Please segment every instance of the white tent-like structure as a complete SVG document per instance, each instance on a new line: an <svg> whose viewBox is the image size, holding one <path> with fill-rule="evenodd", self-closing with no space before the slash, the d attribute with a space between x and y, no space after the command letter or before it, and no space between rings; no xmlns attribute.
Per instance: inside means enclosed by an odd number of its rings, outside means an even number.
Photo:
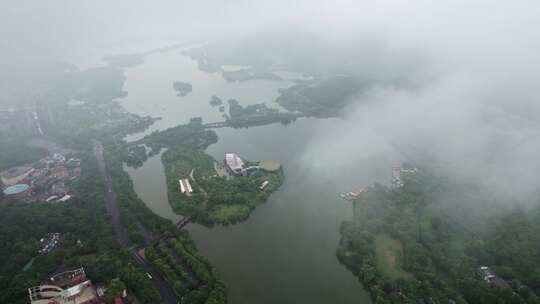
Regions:
<svg viewBox="0 0 540 304"><path fill-rule="evenodd" d="M244 163L243 161L238 154L234 153L227 153L226 152L224 161L226 169L229 173L235 175L239 175L243 174L244 168Z"/></svg>

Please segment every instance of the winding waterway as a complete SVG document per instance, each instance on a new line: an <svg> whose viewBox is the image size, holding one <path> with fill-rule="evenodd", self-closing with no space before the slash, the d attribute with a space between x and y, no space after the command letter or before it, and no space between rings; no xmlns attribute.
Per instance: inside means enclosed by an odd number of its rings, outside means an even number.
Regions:
<svg viewBox="0 0 540 304"><path fill-rule="evenodd" d="M275 159L284 165L286 179L281 188L271 196L268 202L257 208L247 221L237 225L210 229L194 224L187 226L201 251L219 271L227 286L230 304L308 303L313 304L344 303L370 303L369 296L358 281L336 258L335 251L338 245L340 223L351 218L352 209L349 203L339 199L339 192L354 190L374 182L388 182L391 164L399 160L399 153L369 130L356 131L344 140L342 135L355 128L353 122L340 119L301 119L288 126L276 124L246 129L217 129L219 141L206 150L219 161L227 151L235 151L248 160ZM194 116L202 116L205 121L219 121L221 114L207 104L211 96L216 95L222 98L236 98L243 104L265 102L271 106L280 89L291 85L292 81L250 81L239 83L226 83L219 74L210 74L199 71L195 62L177 52L155 54L147 57L144 64L127 69L125 90L130 94L120 102L130 111L139 114L164 117L151 130L161 129L184 123ZM159 155L153 157L138 169L126 168L134 183L135 190L150 208L159 215L174 220L178 219L168 204L163 166ZM177 80L189 82L193 85L193 92L185 97L176 97L172 88L172 82Z"/></svg>

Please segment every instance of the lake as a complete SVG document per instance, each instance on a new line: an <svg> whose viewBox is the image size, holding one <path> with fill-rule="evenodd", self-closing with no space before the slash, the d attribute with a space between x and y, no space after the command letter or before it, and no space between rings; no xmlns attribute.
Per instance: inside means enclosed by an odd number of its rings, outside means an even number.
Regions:
<svg viewBox="0 0 540 304"><path fill-rule="evenodd" d="M279 96L279 89L290 87L294 83L290 80L275 81L265 80L253 80L242 82L227 82L221 77L221 73L208 73L200 71L196 61L180 54L180 50L167 52L157 53L145 57L145 62L140 65L126 69L126 81L123 89L128 92L128 96L119 100L124 107L130 112L142 115L148 115L162 118L144 132L127 137L128 141L137 139L155 130L159 130L188 122L191 117L202 117L205 122L215 122L224 120L218 107L212 107L209 103L214 94L222 100L228 110L227 99L237 99L242 106L264 102L269 106L283 110L274 100ZM172 85L176 81L186 82L192 85L192 92L182 97L178 97Z"/></svg>
<svg viewBox="0 0 540 304"><path fill-rule="evenodd" d="M341 192L353 191L376 182L389 183L392 164L401 160L400 154L389 144L369 129L357 130L354 122L343 119L323 119L303 118L287 126L276 124L245 129L216 129L220 141L208 148L207 152L218 160L222 160L225 152L235 151L248 160L270 159L279 161L285 168L285 181L281 188L272 195L267 202L256 209L247 221L233 226L206 228L192 223L187 227L203 255L209 258L222 276L227 286L229 303L236 304L305 303L313 304L344 303L371 303L369 296L355 277L339 263L335 255L339 240L339 228L342 221L352 219L352 209L350 203L339 198ZM218 72L213 74L199 71L196 62L178 52L167 52L148 56L144 64L127 69L125 89L129 95L120 101L127 110L139 114L163 117L150 130L157 130L185 123L193 116L201 116L206 121L221 121L221 113L209 105L210 96L215 95L223 99L236 98L242 105L264 102L269 106L278 107L274 102L280 90L294 84L290 79L281 81L255 80L238 83L227 83ZM168 205L163 167L159 155L151 158L139 169L126 168L134 183L135 191L155 213L172 220L180 219ZM184 81L193 85L193 92L184 97L177 97L172 87L173 81ZM135 139L150 131L129 137Z"/></svg>

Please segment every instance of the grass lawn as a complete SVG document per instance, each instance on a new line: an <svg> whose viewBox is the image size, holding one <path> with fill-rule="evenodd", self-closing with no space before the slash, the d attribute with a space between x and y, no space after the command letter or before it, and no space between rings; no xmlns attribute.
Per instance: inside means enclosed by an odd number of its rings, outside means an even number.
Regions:
<svg viewBox="0 0 540 304"><path fill-rule="evenodd" d="M394 239L387 235L378 235L375 240L376 265L378 270L384 275L390 278L395 279L407 279L411 278L411 274L404 271L401 267L401 263L400 261L403 255L403 250L401 242L398 240Z"/></svg>
<svg viewBox="0 0 540 304"><path fill-rule="evenodd" d="M247 218L250 212L250 208L245 205L222 205L213 210L210 214L210 218L214 221L219 223L223 223L232 222Z"/></svg>

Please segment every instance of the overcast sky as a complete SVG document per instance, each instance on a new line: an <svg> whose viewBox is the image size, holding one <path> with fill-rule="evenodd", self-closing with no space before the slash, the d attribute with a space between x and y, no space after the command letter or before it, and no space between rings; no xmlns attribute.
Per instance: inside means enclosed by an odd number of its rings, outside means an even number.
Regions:
<svg viewBox="0 0 540 304"><path fill-rule="evenodd" d="M64 55L84 49L109 47L113 49L123 45L143 44L147 40L202 40L222 38L275 30L315 32L329 41L359 39L363 36L375 36L387 43L389 48L416 48L442 54L438 59L452 65L457 62L466 63L480 60L489 65L495 60L524 60L536 57L539 46L536 32L540 4L535 0L517 1L458 0L439 2L423 0L394 0L364 1L342 0L253 1L239 0L217 1L206 0L190 1L102 1L79 1L59 0L43 1L21 0L5 0L0 2L0 29L2 52L12 55L29 54L40 52L49 56Z"/></svg>
<svg viewBox="0 0 540 304"><path fill-rule="evenodd" d="M538 156L540 152L539 122L540 20L540 0L507 1L469 0L438 1L418 0L393 0L362 1L344 0L250 1L244 0L212 1L208 0L188 1L78 1L62 0L40 1L21 0L14 1L2 0L0 7L0 62L18 69L27 64L46 59L61 60L84 57L86 53L105 55L136 46L142 51L159 46L160 41L207 41L266 35L270 33L308 33L327 44L330 57L333 45L357 46L359 54L376 41L377 49L357 59L371 69L390 69L405 66L409 80L418 80L420 85L414 89L400 89L378 86L356 97L347 117L355 127L344 130L327 130L335 144L342 144L366 128L393 142L408 142L431 152L442 162L460 165L459 170L476 175L484 175L497 186L512 188L521 184L520 191L530 191L540 184ZM312 142L313 147L333 147L325 143ZM412 62L404 53L417 55ZM297 49L297 55L308 50Z"/></svg>

